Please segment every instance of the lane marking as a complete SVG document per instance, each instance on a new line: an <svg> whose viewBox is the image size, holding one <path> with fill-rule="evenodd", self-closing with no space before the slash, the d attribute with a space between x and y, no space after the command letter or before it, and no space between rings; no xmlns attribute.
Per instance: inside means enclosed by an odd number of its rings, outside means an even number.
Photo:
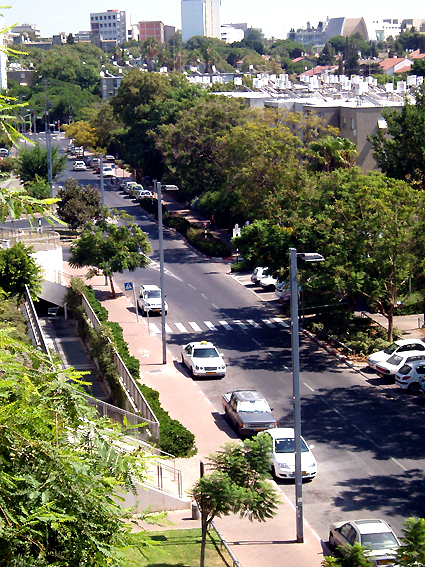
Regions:
<svg viewBox="0 0 425 567"><path fill-rule="evenodd" d="M196 289L193 285L189 284L187 285L192 288L193 290L197 290Z"/></svg>
<svg viewBox="0 0 425 567"><path fill-rule="evenodd" d="M192 328L193 330L197 332L201 332L202 330L196 322L193 322L189 321L188 323Z"/></svg>
<svg viewBox="0 0 425 567"><path fill-rule="evenodd" d="M174 323L177 328L180 332L186 333L188 332L186 328L183 324L177 322L175 323Z"/></svg>
<svg viewBox="0 0 425 567"><path fill-rule="evenodd" d="M174 332L168 324L166 322L165 327L165 329L167 333L171 333L172 334Z"/></svg>
<svg viewBox="0 0 425 567"><path fill-rule="evenodd" d="M395 463L401 468L403 469L401 470L407 471L408 469L403 466L399 461L392 457L389 458Z"/></svg>
<svg viewBox="0 0 425 567"><path fill-rule="evenodd" d="M253 320L247 320L247 322L255 328L259 328L260 326L261 325L257 322Z"/></svg>
<svg viewBox="0 0 425 567"><path fill-rule="evenodd" d="M306 383L303 383L306 388L307 388L312 392L316 391L310 386Z"/></svg>
<svg viewBox="0 0 425 567"><path fill-rule="evenodd" d="M161 331L155 323L150 323L149 326L150 330L154 333L157 334L161 334Z"/></svg>
<svg viewBox="0 0 425 567"><path fill-rule="evenodd" d="M225 321L219 321L220 324L228 331L230 331L234 329Z"/></svg>
<svg viewBox="0 0 425 567"><path fill-rule="evenodd" d="M219 310L219 307L217 306L213 303L212 302L212 306L217 310Z"/></svg>
<svg viewBox="0 0 425 567"><path fill-rule="evenodd" d="M208 299L207 298L202 292L201 295L204 299Z"/></svg>
<svg viewBox="0 0 425 567"><path fill-rule="evenodd" d="M247 326L240 320L233 320L233 323L237 325L242 329L247 329Z"/></svg>
<svg viewBox="0 0 425 567"><path fill-rule="evenodd" d="M208 328L209 330L213 331L217 331L217 327L210 321L204 321L204 323Z"/></svg>
<svg viewBox="0 0 425 567"><path fill-rule="evenodd" d="M269 326L269 327L274 328L274 324L268 319L262 319L263 323L264 323Z"/></svg>
<svg viewBox="0 0 425 567"><path fill-rule="evenodd" d="M259 346L261 347L262 345L261 343L256 340L257 339L252 338L253 342L254 342Z"/></svg>
<svg viewBox="0 0 425 567"><path fill-rule="evenodd" d="M278 323L285 328L290 328L290 325L285 321L278 317L274 318L273 317L273 322L274 320L277 324Z"/></svg>

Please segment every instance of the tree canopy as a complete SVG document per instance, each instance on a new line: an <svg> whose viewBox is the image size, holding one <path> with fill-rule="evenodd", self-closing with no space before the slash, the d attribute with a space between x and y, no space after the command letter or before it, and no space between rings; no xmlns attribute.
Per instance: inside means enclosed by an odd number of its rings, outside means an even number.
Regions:
<svg viewBox="0 0 425 567"><path fill-rule="evenodd" d="M31 181L35 180L37 175L41 178L48 179L47 160L47 149L38 143L31 147L21 147L15 163L14 169L17 176L21 179L24 184ZM52 144L51 155L52 179L55 179L65 169L67 162L66 156L59 155L59 147Z"/></svg>
<svg viewBox="0 0 425 567"><path fill-rule="evenodd" d="M58 196L60 200L57 207L57 214L60 219L68 225L71 229L76 230L85 223L91 220L95 220L101 218L101 198L98 190L89 185L81 186L74 178L69 178L64 183L64 187L58 190Z"/></svg>

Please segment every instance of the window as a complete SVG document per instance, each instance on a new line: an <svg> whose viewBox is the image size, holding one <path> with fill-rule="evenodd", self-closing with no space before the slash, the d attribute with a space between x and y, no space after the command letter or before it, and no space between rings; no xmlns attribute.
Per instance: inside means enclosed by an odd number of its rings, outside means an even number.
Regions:
<svg viewBox="0 0 425 567"><path fill-rule="evenodd" d="M115 21L113 24L113 27L116 27Z"/></svg>
<svg viewBox="0 0 425 567"><path fill-rule="evenodd" d="M102 20L102 16L100 16L99 19Z"/></svg>
<svg viewBox="0 0 425 567"><path fill-rule="evenodd" d="M98 17L96 15L95 20L98 21Z"/></svg>
<svg viewBox="0 0 425 567"><path fill-rule="evenodd" d="M91 17L91 21L94 21L94 17L92 15Z"/></svg>
<svg viewBox="0 0 425 567"><path fill-rule="evenodd" d="M111 27L111 23L109 23L108 26Z"/></svg>
<svg viewBox="0 0 425 567"><path fill-rule="evenodd" d="M108 19L109 20L111 20L111 16L109 14Z"/></svg>

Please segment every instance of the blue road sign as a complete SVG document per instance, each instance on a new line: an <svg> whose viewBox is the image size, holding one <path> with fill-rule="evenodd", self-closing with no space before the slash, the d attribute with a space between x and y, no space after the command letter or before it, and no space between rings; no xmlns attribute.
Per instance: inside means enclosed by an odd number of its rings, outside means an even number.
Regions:
<svg viewBox="0 0 425 567"><path fill-rule="evenodd" d="M132 291L133 289L133 282L126 282L125 284L124 282L125 291Z"/></svg>

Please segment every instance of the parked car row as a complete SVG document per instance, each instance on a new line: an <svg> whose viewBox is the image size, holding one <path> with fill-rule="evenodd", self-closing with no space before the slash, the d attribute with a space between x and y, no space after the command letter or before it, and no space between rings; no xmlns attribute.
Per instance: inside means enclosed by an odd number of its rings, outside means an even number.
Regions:
<svg viewBox="0 0 425 567"><path fill-rule="evenodd" d="M280 303L287 303L290 299L290 283L287 281L280 281L272 275L271 271L266 267L256 267L251 275L251 282L255 285L257 285L267 291L274 291L277 298ZM299 293L301 290L301 286L299 286Z"/></svg>

